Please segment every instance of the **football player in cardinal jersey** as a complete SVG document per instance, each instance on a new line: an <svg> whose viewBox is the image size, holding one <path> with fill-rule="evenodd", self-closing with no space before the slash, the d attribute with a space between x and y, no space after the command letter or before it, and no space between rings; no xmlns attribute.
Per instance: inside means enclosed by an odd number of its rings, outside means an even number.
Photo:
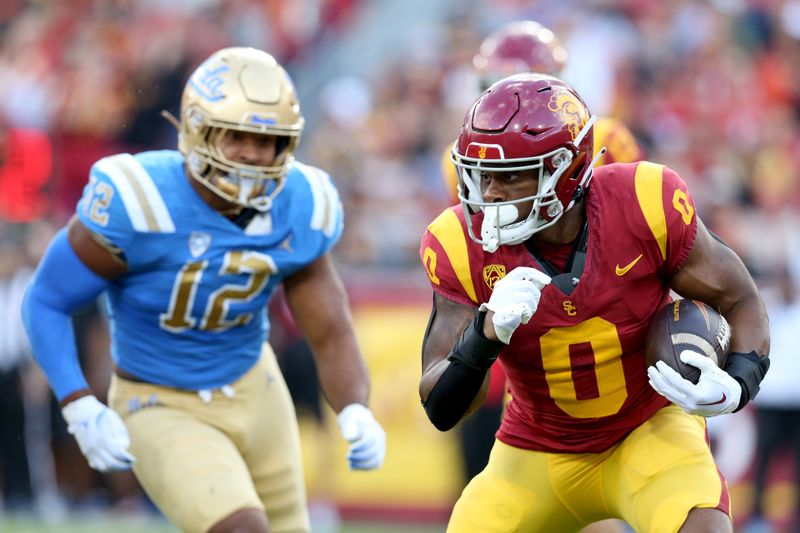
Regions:
<svg viewBox="0 0 800 533"><path fill-rule="evenodd" d="M484 39L473 59L473 66L478 78L479 89L483 91L496 81L513 74L530 72L559 76L567 63L568 53L550 29L532 20L524 20L506 24L490 34ZM501 368L496 365L491 368L491 378L486 402L461 424L459 430L467 481L485 466L502 415L505 384L505 378ZM616 162L631 162L640 159L643 154L632 133L617 119L605 117L597 120L594 125L594 154L606 148L598 160L598 165ZM442 158L442 174L451 203L459 203L457 171L451 160L451 144L444 152ZM603 531L616 531L620 528L610 527Z"/></svg>
<svg viewBox="0 0 800 533"><path fill-rule="evenodd" d="M179 150L114 155L100 160L93 167L75 216L51 243L24 298L23 317L35 355L62 406L62 412L90 466L101 471L133 469L143 488L163 513L184 532L309 532L297 423L291 400L270 346L264 342L269 328L265 306L278 284L283 284L287 301L316 358L321 384L350 446L347 460L352 469L369 470L381 466L385 452L385 434L367 406L369 383L367 369L355 337L344 289L328 253L342 233L342 205L328 173L297 161L292 157L304 124L292 82L282 67L267 53L250 48L227 48L213 54L193 72L184 89L179 122ZM79 367L69 313L105 292L110 319L114 364L108 407L94 397Z"/></svg>
<svg viewBox="0 0 800 533"><path fill-rule="evenodd" d="M452 153L463 192L460 206L448 208L428 226L421 243L421 259L434 291L434 306L423 344L420 394L427 415L437 428L447 431L482 401L491 366L502 365L512 393L486 469L470 482L453 509L448 531L575 531L596 520L617 517L639 531L732 531L727 483L717 469L706 440L705 417L734 412L754 397L768 366L769 339L766 314L754 283L738 256L710 234L698 217L684 181L671 169L648 161L594 167L601 154L593 155L593 118L580 96L567 83L546 75L517 74L495 83L470 107ZM701 369L700 382L693 384L665 366L646 368L643 345L649 320L670 299L670 289L719 309L733 327L732 350L724 371L703 356L686 350L681 359Z"/></svg>

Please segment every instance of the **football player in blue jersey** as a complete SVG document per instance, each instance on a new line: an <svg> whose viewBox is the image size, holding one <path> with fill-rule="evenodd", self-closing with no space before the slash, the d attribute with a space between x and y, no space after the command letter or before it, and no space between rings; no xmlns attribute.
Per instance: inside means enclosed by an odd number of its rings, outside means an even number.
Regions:
<svg viewBox="0 0 800 533"><path fill-rule="evenodd" d="M348 460L352 470L378 469L385 456L385 433L367 406L369 381L365 362L357 344L344 288L328 253L342 233L342 207L335 187L325 171L296 162L292 156L304 125L293 85L286 72L269 54L252 48L226 48L212 55L191 75L183 94L179 126L179 150L108 156L95 164L73 219L54 237L26 293L22 314L33 350L62 407L63 415L90 465L101 471L132 470L152 500L183 532L297 532L309 530L297 427L291 400L266 337L269 328L265 306L277 285L282 283L293 315L314 351L322 387L349 445ZM79 366L69 313L105 292L111 328L111 351L115 366L107 407L93 395Z"/></svg>

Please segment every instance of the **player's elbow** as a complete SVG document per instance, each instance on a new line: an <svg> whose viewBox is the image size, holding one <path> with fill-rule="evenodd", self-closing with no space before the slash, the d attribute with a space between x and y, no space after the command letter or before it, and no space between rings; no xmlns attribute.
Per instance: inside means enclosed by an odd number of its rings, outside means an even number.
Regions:
<svg viewBox="0 0 800 533"><path fill-rule="evenodd" d="M459 414L442 406L439 402L431 402L429 397L429 401L425 402L424 406L426 414L431 422L437 430L444 432L448 431L454 427L460 420L464 414L463 412Z"/></svg>
<svg viewBox="0 0 800 533"><path fill-rule="evenodd" d="M429 396L429 400L423 403L427 416L436 429L443 432L448 431L454 427L461 420L472 414L481 405L485 399L485 394L479 394L470 401L466 398L459 399L449 398L445 399L441 398L437 395L432 395L433 402Z"/></svg>
<svg viewBox="0 0 800 533"><path fill-rule="evenodd" d="M451 429L474 408L482 402L485 397L484 385L488 385L488 375L486 370L473 368L468 366L457 360L452 360L448 366L431 389L423 404L428 417L435 427L441 431L447 431Z"/></svg>
<svg viewBox="0 0 800 533"><path fill-rule="evenodd" d="M26 289L21 303L20 310L22 322L25 328L29 329L32 319L33 314L32 309L33 305L31 300L36 297L33 294L33 288L32 284L29 284Z"/></svg>
<svg viewBox="0 0 800 533"><path fill-rule="evenodd" d="M34 277L28 285L23 296L21 307L21 316L24 327L29 328L35 325L40 321L42 316L56 312L67 315L73 310L64 302L59 299L58 293L44 283L40 282L38 278Z"/></svg>
<svg viewBox="0 0 800 533"><path fill-rule="evenodd" d="M49 310L53 307L48 303L45 292L39 283L30 282L24 293L20 308L21 318L26 331L30 332L33 327L38 323L45 311Z"/></svg>

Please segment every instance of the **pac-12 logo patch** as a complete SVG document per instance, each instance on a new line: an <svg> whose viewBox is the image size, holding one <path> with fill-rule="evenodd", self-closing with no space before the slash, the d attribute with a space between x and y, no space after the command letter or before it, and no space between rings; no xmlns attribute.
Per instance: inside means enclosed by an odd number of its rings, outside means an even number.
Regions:
<svg viewBox="0 0 800 533"><path fill-rule="evenodd" d="M493 290L495 283L501 279L506 276L506 270L504 265L492 264L493 265L488 265L483 268L483 278L488 287Z"/></svg>
<svg viewBox="0 0 800 533"><path fill-rule="evenodd" d="M204 254L208 249L211 243L211 236L207 233L198 231L194 231L189 235L188 244L189 252L194 259Z"/></svg>

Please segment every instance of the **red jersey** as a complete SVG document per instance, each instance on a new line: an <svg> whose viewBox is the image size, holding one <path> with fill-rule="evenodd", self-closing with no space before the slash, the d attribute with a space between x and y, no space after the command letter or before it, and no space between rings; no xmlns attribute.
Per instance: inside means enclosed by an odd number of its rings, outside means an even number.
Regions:
<svg viewBox="0 0 800 533"><path fill-rule="evenodd" d="M643 342L652 315L669 300L669 279L685 261L693 245L697 230L694 206L683 180L671 169L647 162L608 165L596 169L585 202L588 229L588 246L584 271L571 294L566 294L551 283L543 289L539 307L529 323L518 328L498 358L508 378L511 394L497 438L513 447L554 452L597 453L606 450L668 403L648 385ZM420 255L434 290L447 299L473 307L489 300L494 283L516 267L525 266L544 270L524 244L500 246L496 253L489 253L469 238L461 206L449 208L430 224L422 239ZM480 228L482 213L474 215L473 227Z"/></svg>

